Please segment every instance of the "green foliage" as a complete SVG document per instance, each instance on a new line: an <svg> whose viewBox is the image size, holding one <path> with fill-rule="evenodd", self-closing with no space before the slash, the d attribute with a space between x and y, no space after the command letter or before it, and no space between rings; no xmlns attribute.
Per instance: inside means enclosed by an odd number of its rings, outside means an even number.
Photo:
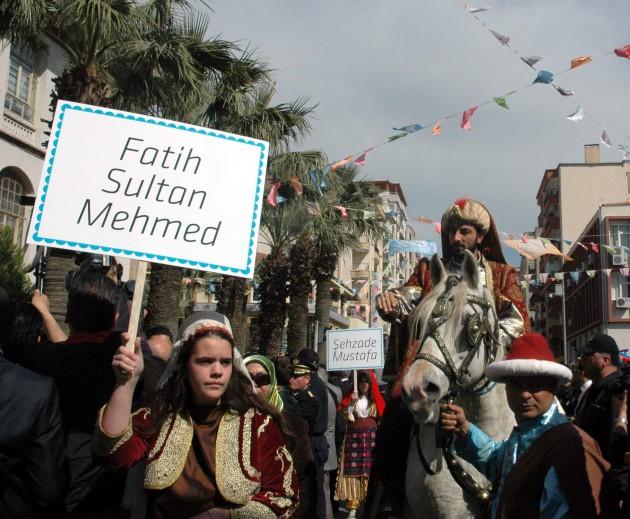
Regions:
<svg viewBox="0 0 630 519"><path fill-rule="evenodd" d="M25 271L23 263L24 259L22 249L15 244L13 240L13 229L9 227L0 227L0 285L4 286L12 297L16 299L29 299L33 291L33 287Z"/></svg>

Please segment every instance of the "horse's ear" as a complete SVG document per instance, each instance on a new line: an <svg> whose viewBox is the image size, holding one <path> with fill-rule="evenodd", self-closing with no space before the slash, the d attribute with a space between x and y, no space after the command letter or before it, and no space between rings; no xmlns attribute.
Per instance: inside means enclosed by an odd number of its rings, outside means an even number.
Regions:
<svg viewBox="0 0 630 519"><path fill-rule="evenodd" d="M437 253L432 257L430 264L430 270L432 285L434 287L444 280L447 276L445 269L441 260Z"/></svg>
<svg viewBox="0 0 630 519"><path fill-rule="evenodd" d="M474 256L470 251L466 250L465 255L464 261L462 266L463 276L465 280L472 288L476 288L479 283L479 274L478 265L476 260Z"/></svg>

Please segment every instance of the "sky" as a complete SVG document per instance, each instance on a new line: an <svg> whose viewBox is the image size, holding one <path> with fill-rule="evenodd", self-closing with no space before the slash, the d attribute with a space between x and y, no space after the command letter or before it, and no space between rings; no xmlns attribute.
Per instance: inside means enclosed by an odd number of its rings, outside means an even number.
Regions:
<svg viewBox="0 0 630 519"><path fill-rule="evenodd" d="M510 48L502 45L465 8L464 0L332 0L324 1L274 0L204 0L196 6L210 16L209 36L219 36L256 49L256 56L270 64L277 86L276 103L306 98L317 105L311 134L294 148L323 150L331 161L355 155L394 134L393 128L415 123L430 125L445 115L457 113L532 82L536 75ZM557 77L557 85L576 91L574 96L562 97L549 85L535 85L508 98L509 111L492 103L480 107L472 118L472 130L460 130L461 114L442 123L442 135L432 136L430 127L367 153L367 164L360 169L362 178L400 183L406 197L409 218L423 216L439 220L444 209L457 198L467 195L486 203L501 231L517 234L535 229L538 212L536 194L544 171L561 163L584 162L584 144L598 143L604 127L613 143L612 149L601 146L601 162L621 162L617 144L630 145L630 61L611 54ZM510 46L521 55L543 55L537 68L557 72L568 68L572 57L607 52L630 43L630 2L626 0L481 0L467 5L492 9L476 15L492 29L510 37ZM438 239L431 225L413 224L418 239ZM588 113L582 122L573 122L564 118L575 111L578 104ZM517 254L508 254L509 262L518 262Z"/></svg>

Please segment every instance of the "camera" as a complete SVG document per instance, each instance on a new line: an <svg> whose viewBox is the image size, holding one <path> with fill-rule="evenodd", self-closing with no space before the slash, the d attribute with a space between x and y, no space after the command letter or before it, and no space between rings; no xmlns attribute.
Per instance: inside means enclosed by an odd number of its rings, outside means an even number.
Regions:
<svg viewBox="0 0 630 519"><path fill-rule="evenodd" d="M610 386L609 389L611 393L616 394L622 393L625 389L630 390L630 366L625 366L620 369L622 375L615 380Z"/></svg>
<svg viewBox="0 0 630 519"><path fill-rule="evenodd" d="M90 272L99 273L106 276L115 268L116 274L116 284L121 282L123 266L118 264L113 256L108 256L83 252L79 252L75 258L75 264L79 266L79 270L71 270L66 273L65 284L66 290L70 290L76 278Z"/></svg>

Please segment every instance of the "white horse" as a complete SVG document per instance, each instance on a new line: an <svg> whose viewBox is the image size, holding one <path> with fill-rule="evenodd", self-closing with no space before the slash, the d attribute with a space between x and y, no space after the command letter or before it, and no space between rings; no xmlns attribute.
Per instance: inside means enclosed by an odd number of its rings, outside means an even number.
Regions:
<svg viewBox="0 0 630 519"><path fill-rule="evenodd" d="M483 507L478 499L469 492L464 492L451 475L444 452L437 446L436 429L439 425L440 402L446 397L456 394L455 401L465 409L467 419L498 440L508 438L514 423L514 417L507 404L504 384L494 385L485 378L484 371L488 363L503 358L504 353L498 339L498 323L492 295L480 282L477 263L472 254L467 251L461 276L449 275L437 255L431 260L431 275L434 288L415 310L410 319L410 334L420 340L420 346L415 360L402 381L403 397L418 427L412 438L407 459L405 518L428 518L453 519L481 517ZM465 470L479 486L470 485L474 493L482 493L489 484L473 467L457 457L455 471ZM425 466L436 474L430 476ZM424 465L419 457L424 456Z"/></svg>

